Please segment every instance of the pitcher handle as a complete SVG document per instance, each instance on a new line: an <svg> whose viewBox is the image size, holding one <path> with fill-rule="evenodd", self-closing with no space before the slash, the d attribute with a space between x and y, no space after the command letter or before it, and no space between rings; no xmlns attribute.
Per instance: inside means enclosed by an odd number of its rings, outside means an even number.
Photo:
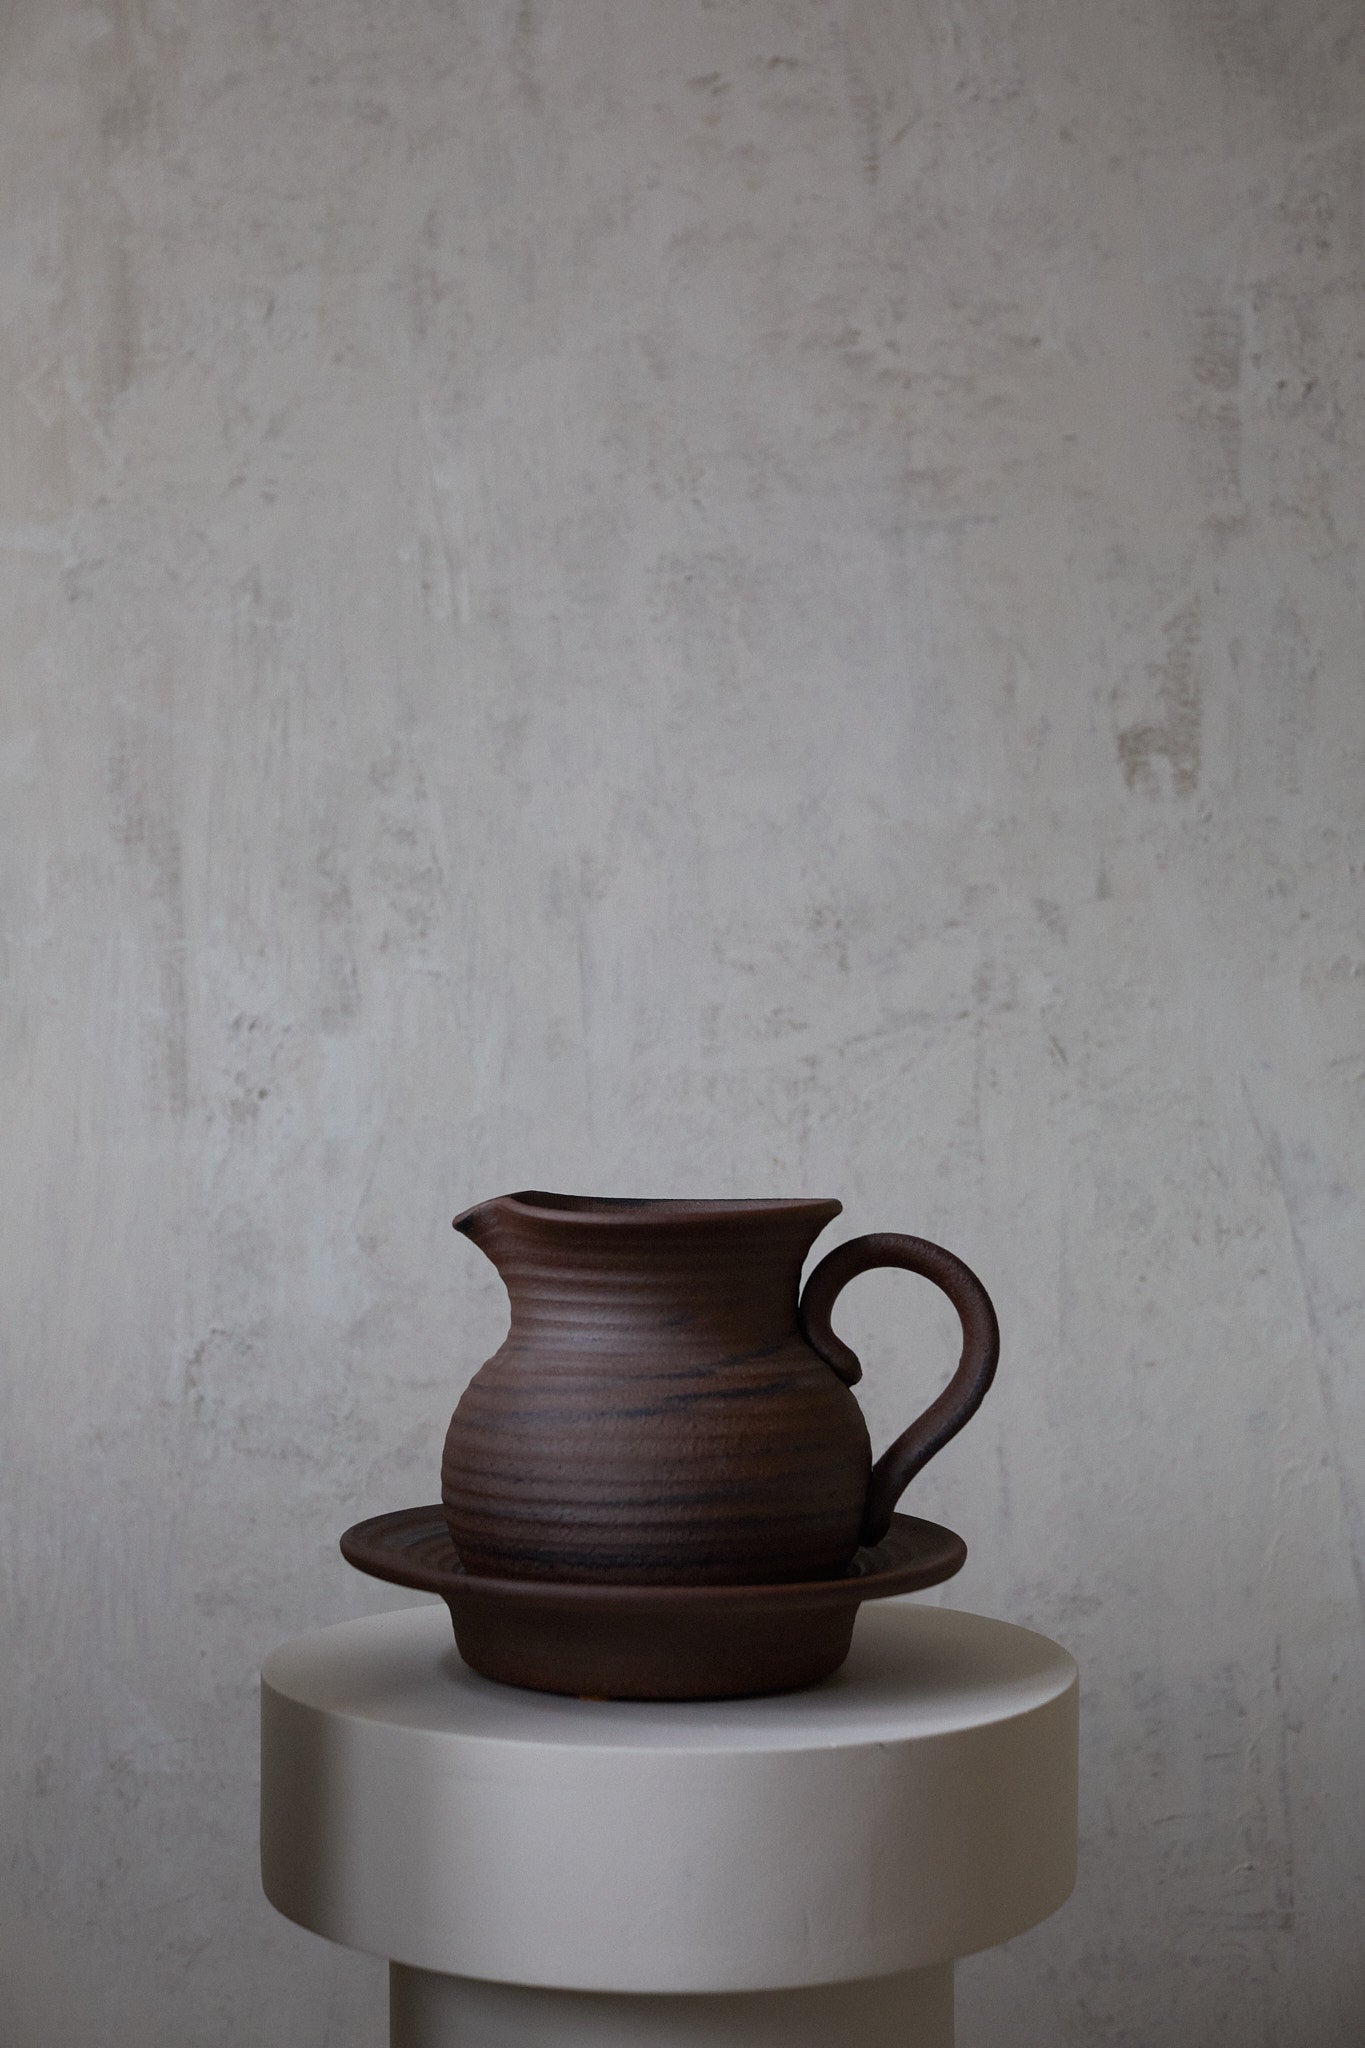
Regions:
<svg viewBox="0 0 1365 2048"><path fill-rule="evenodd" d="M886 1450L872 1468L860 1541L874 1545L887 1534L894 1508L912 1478L973 1417L991 1384L998 1360L999 1334L995 1310L982 1283L963 1261L944 1248L914 1236L880 1232L853 1239L831 1251L812 1272L800 1299L799 1318L805 1339L848 1385L856 1384L863 1370L856 1354L834 1332L829 1319L836 1297L850 1280L871 1267L902 1268L928 1278L946 1294L959 1314L963 1335L962 1357L948 1386Z"/></svg>

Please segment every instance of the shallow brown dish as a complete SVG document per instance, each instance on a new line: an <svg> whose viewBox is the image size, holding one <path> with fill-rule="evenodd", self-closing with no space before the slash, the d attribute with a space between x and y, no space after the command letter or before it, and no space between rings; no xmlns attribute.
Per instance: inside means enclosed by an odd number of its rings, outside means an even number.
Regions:
<svg viewBox="0 0 1365 2048"><path fill-rule="evenodd" d="M860 1603L942 1583L960 1570L968 1554L962 1538L938 1524L896 1513L882 1542L859 1551L844 1576L811 1582L751 1585L600 1585L474 1576L463 1570L452 1543L441 1504L375 1516L352 1527L341 1538L342 1555L357 1569L383 1580L441 1596L449 1607L459 1654L476 1672L504 1683L582 1697L675 1700L753 1696L797 1689L825 1679L845 1661Z"/></svg>

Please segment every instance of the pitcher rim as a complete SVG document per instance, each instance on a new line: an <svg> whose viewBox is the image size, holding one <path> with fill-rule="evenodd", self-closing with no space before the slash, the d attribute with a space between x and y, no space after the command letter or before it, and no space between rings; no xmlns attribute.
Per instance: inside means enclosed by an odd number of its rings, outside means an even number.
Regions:
<svg viewBox="0 0 1365 2048"><path fill-rule="evenodd" d="M695 1218L700 1221L731 1215L738 1217L777 1214L820 1216L827 1222L842 1212L842 1204L837 1198L671 1198L564 1195L541 1189L524 1189L474 1204L454 1219L455 1228L479 1211L505 1204L524 1214L567 1222L605 1224L620 1227Z"/></svg>

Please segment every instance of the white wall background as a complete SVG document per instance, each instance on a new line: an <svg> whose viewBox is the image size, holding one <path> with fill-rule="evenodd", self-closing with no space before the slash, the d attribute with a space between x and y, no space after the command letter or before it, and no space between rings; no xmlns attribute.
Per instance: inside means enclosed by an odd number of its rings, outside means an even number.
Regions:
<svg viewBox="0 0 1365 2048"><path fill-rule="evenodd" d="M255 1876L256 1665L302 1627L393 1602L335 1555L347 1521L434 1495L444 1418L500 1330L497 1282L447 1225L466 1201L529 1182L586 1191L839 1193L848 1230L904 1227L946 1240L987 1278L1006 1334L998 1391L913 1501L965 1531L972 1561L945 1597L1056 1633L1085 1670L1084 1876L1065 1914L960 1975L963 2048L1353 2048L1361 2039L1365 1379L1360 1374L1365 431L1365 14L1350 0L138 0L12 0L0 23L0 503L5 874L3 1523L5 2040L10 2048L357 2048L383 2039L383 1973L276 1920ZM874 1276L842 1308L879 1441L947 1372L953 1323L920 1282Z"/></svg>

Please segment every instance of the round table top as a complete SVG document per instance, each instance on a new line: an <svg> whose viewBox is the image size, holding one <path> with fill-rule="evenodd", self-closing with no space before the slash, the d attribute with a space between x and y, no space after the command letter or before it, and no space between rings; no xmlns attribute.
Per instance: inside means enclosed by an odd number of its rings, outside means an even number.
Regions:
<svg viewBox="0 0 1365 2048"><path fill-rule="evenodd" d="M955 1610L888 1602L861 1613L848 1660L835 1676L810 1689L765 1698L675 1703L579 1700L497 1684L474 1673L457 1655L444 1609L436 1605L396 1610L312 1632L274 1651L263 1666L263 1680L272 1690L316 1709L443 1735L455 1741L636 1750L683 1749L699 1753L788 1750L913 1740L1011 1718L1058 1698L1076 1682L1076 1663L1051 1640L1023 1627Z"/></svg>
<svg viewBox="0 0 1365 2048"><path fill-rule="evenodd" d="M949 1609L891 1601L863 1610L843 1670L807 1691L766 1698L682 1704L577 1700L506 1687L478 1677L458 1659L444 1606L406 1608L321 1630L274 1651L262 1672L262 1871L267 1895L284 1914L319 1934L421 1969L514 1983L598 1991L738 1991L830 1983L930 1966L1018 1934L1061 1904L1075 1882L1077 1671L1067 1652L1028 1629Z"/></svg>

